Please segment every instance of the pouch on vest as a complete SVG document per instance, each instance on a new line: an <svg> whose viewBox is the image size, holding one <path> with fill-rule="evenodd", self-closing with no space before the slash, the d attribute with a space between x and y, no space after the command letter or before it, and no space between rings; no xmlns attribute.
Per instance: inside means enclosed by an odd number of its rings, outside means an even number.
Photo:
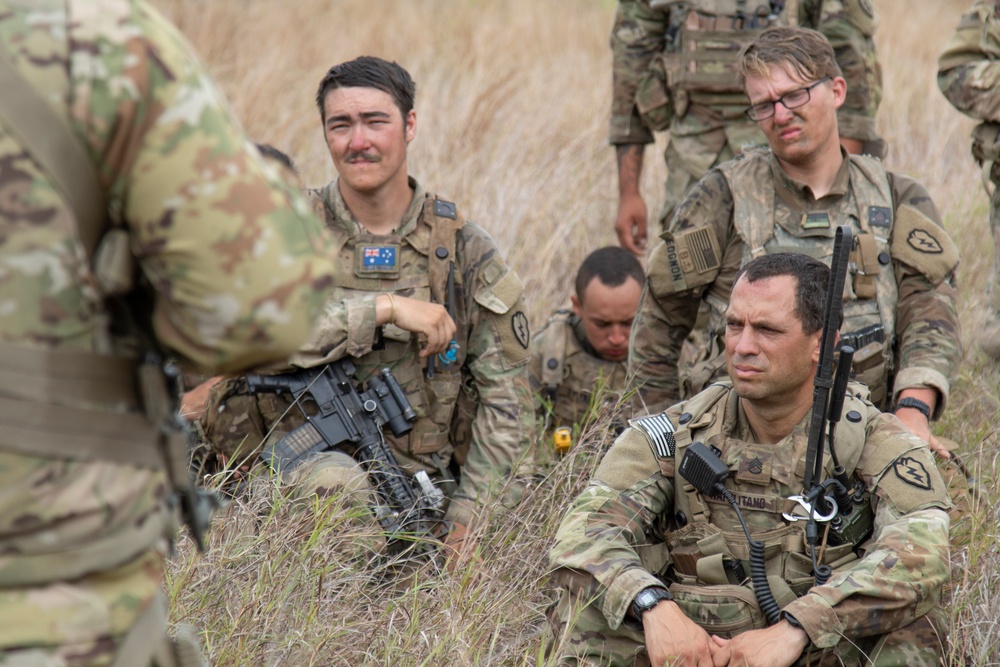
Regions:
<svg viewBox="0 0 1000 667"><path fill-rule="evenodd" d="M877 294L876 283L879 274L880 266L878 260L879 249L876 238L873 234L862 233L856 236L857 242L852 250L851 260L857 270L852 277L852 284L855 295L859 299L875 299Z"/></svg>
<svg viewBox="0 0 1000 667"><path fill-rule="evenodd" d="M872 342L857 351L853 357L852 368L854 372L852 379L868 386L871 392L871 402L877 405L882 405L886 395L886 388L884 380L885 372L885 358L883 344L879 342Z"/></svg>
<svg viewBox="0 0 1000 667"><path fill-rule="evenodd" d="M734 585L698 586L674 583L669 588L674 600L686 616L711 635L730 638L747 631L766 627L766 620L759 607L753 591L746 587Z"/></svg>

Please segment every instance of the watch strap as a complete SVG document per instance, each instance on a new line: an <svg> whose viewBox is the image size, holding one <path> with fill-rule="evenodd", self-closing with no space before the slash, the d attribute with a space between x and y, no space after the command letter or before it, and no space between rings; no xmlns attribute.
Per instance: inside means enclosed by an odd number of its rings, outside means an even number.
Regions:
<svg viewBox="0 0 1000 667"><path fill-rule="evenodd" d="M914 408L921 412L930 422L931 418L931 409L929 405L923 401L915 398L907 397L899 400L896 405L896 411L902 407Z"/></svg>

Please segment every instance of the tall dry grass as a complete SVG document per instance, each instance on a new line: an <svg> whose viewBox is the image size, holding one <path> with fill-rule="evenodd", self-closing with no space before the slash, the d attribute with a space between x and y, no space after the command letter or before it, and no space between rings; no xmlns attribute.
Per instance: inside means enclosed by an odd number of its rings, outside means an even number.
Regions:
<svg viewBox="0 0 1000 667"><path fill-rule="evenodd" d="M313 98L316 84L329 66L365 53L397 60L411 71L418 85L418 135L410 150L410 170L426 187L458 202L462 212L491 231L526 284L532 323L540 324L548 311L566 302L574 269L591 248L616 242L611 227L616 204L616 180L611 150L606 143L610 88L608 33L615 4L610 0L295 0L157 0L157 5L186 33L213 72L251 136L292 154L308 185L318 185L335 177L322 140ZM300 510L262 481L248 498L234 502L217 523L206 557L197 558L185 542L171 563L169 578L174 620L199 624L211 658L219 665L356 664L444 665L545 664L538 654L550 588L545 578L547 549L566 504L584 484L596 455L583 449L530 488L527 502L482 528L479 564L459 574L420 572L392 583L368 562L368 529L348 513L329 506ZM922 2L875 0L882 19L877 37L885 78L885 95L878 122L892 149L886 163L926 184L962 252L960 303L966 356L954 384L947 416L936 430L959 442L974 465L987 502L968 525L969 546L954 552L955 567L950 592L952 664L1000 664L998 574L997 440L1000 370L975 349L992 252L987 231L987 202L969 154L968 134L974 123L951 109L935 87L935 60L969 0ZM647 151L644 191L652 212L659 204L664 176L662 139Z"/></svg>

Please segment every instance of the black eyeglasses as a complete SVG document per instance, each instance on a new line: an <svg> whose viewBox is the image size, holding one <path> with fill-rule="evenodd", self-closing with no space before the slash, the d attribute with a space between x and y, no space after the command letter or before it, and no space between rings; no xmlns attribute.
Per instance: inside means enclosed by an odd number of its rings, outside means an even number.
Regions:
<svg viewBox="0 0 1000 667"><path fill-rule="evenodd" d="M831 76L825 76L811 85L791 91L781 96L778 100L762 102L751 106L745 110L745 114L753 121L761 121L772 117L775 113L775 105L780 102L786 109L790 110L802 107L810 101L811 96L810 91L824 82L831 80Z"/></svg>

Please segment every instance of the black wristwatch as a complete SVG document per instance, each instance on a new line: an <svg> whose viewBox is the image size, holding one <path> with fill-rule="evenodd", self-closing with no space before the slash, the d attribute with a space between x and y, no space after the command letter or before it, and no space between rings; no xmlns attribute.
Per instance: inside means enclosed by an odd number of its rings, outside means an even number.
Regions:
<svg viewBox="0 0 1000 667"><path fill-rule="evenodd" d="M903 407L914 408L921 412L930 422L931 418L931 408L927 403L915 398L908 397L900 399L897 403L895 409L897 412L899 408Z"/></svg>
<svg viewBox="0 0 1000 667"><path fill-rule="evenodd" d="M659 587L647 587L639 592L635 597L632 603L631 607L632 613L641 624L643 612L650 610L663 600L674 601L673 597L667 589Z"/></svg>

